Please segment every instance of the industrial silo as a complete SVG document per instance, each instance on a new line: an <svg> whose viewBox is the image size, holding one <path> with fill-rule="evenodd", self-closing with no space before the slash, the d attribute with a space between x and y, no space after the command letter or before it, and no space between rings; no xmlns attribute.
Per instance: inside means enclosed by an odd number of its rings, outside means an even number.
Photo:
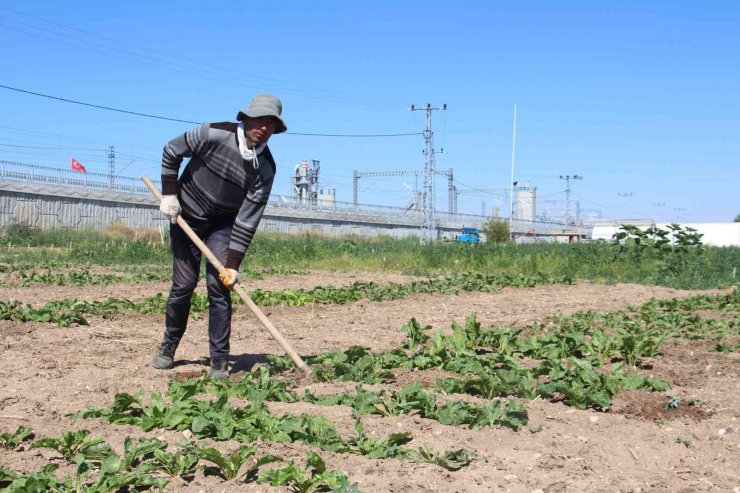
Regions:
<svg viewBox="0 0 740 493"><path fill-rule="evenodd" d="M536 213L536 187L532 187L525 183L524 186L518 186L514 188L514 220L535 221Z"/></svg>

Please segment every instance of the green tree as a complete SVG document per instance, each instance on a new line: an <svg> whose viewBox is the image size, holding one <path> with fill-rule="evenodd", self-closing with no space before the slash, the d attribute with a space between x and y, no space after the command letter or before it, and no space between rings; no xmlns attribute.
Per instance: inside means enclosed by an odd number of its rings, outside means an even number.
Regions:
<svg viewBox="0 0 740 493"><path fill-rule="evenodd" d="M739 214L735 216L734 222L740 222L740 214Z"/></svg>
<svg viewBox="0 0 740 493"><path fill-rule="evenodd" d="M495 243L505 243L510 241L510 232L509 223L505 220L494 218L490 218L483 223L481 230L487 236L487 241Z"/></svg>

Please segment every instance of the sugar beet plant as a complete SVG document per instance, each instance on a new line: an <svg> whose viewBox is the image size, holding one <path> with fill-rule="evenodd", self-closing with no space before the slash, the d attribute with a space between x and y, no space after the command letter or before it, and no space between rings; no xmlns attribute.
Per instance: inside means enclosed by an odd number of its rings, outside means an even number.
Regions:
<svg viewBox="0 0 740 493"><path fill-rule="evenodd" d="M493 292L505 286L532 287L539 284L560 283L572 284L571 278L546 278L538 276L488 276L477 274L465 274L447 278L401 284L379 285L375 283L354 283L347 287L338 288L333 286L317 287L311 290L288 290L274 291L254 290L249 294L255 303L265 306L281 304L291 306L303 306L315 303L323 304L344 303L365 299L380 301L399 299L413 294L428 293L439 293L453 295L461 291ZM37 308L14 300L8 301L0 301L0 320L11 320L17 322L52 322L64 327L73 323L87 324L86 315L91 316L111 317L119 312L156 313L164 313L166 304L165 296L160 293L136 303L126 299L111 298L107 300L90 302L73 299L58 300ZM191 314L197 318L208 310L207 296L196 293L192 297ZM233 296L234 305L244 304L240 297Z"/></svg>
<svg viewBox="0 0 740 493"><path fill-rule="evenodd" d="M250 443L256 440L283 443L301 442L320 449L332 452L365 455L374 458L392 458L422 460L429 456L417 454L418 450L402 447L411 439L408 433L393 434L377 439L368 437L359 431L357 437L342 438L333 423L323 416L304 413L297 415L287 413L277 417L260 401L251 402L249 406L233 407L228 404L228 395L222 394L215 400L201 400L194 397L198 389L198 385L171 385L168 393L169 405L160 393L152 393L148 404L138 397L126 393L116 394L112 407L101 409L91 409L76 414L81 418L103 418L114 424L126 424L139 426L146 431L158 428L177 430L191 430L196 437L218 440L235 440L242 443ZM444 457L462 453L458 451L444 453L435 458L436 463L444 464Z"/></svg>
<svg viewBox="0 0 740 493"><path fill-rule="evenodd" d="M309 453L305 471L295 475L296 466L291 460L285 468L263 473L262 466L284 460L274 455L256 455L257 448L243 445L230 454L226 454L213 447L204 447L195 442L183 441L175 452L167 452L168 443L155 438L143 438L135 441L129 437L124 438L124 450L122 455L115 454L107 443L98 437L90 437L87 429L74 432L64 432L60 438L44 438L33 443L33 448L50 448L63 454L65 460L74 465L74 474L58 477L55 473L60 465L51 463L30 474L21 474L6 468L0 468L0 489L12 493L111 493L121 491L163 491L172 477L180 477L186 481L191 481L198 466L213 471L227 481L237 480L252 482L286 485L296 491L325 491L350 492L358 492L357 485L350 485L345 474L325 468L323 459L314 453ZM14 435L28 440L30 430L17 430Z"/></svg>
<svg viewBox="0 0 740 493"><path fill-rule="evenodd" d="M343 351L331 350L308 360L316 376L325 381L349 381L372 383L393 381L395 369L425 370L433 368L457 373L463 377L438 380L437 387L444 392L467 393L489 399L510 396L526 398L563 396L565 403L579 408L592 407L604 409L609 407L613 396L619 389L642 389L663 391L669 388L666 382L625 370L657 355L668 336L709 339L716 343L707 349L732 348L739 336L737 318L740 306L740 296L734 291L725 295L703 296L677 302L650 302L638 308L609 313L580 312L569 317L555 316L547 323L521 327L503 326L483 329L473 316L463 324L453 323L451 334L438 331L430 335L431 327L423 327L413 319L403 327L408 336L405 346L378 353L356 345ZM690 311L708 307L720 308L733 316L727 322L702 318ZM286 358L274 358L271 371L279 373L289 366ZM344 396L337 398L354 406L354 402L367 398L367 394L359 392L354 396ZM538 361L536 365L521 365L522 358ZM599 368L611 362L608 372ZM671 308L678 302L684 311Z"/></svg>
<svg viewBox="0 0 740 493"><path fill-rule="evenodd" d="M203 392L247 399L251 402L261 402L265 400L283 402L294 402L301 401L324 406L341 405L349 406L358 414L371 414L383 416L395 416L416 413L425 418L436 420L447 425L466 425L473 429L477 429L489 426L502 426L517 430L527 423L527 413L523 406L517 402L509 399L504 401L495 400L485 404L457 401L450 401L440 404L435 393L423 388L419 382L414 382L405 386L399 390L391 389L376 392L365 389L360 383L354 392L318 396L306 390L302 397L288 388L289 382L271 377L267 367L261 367L235 382L229 381L214 381L206 377L182 382L172 381L169 385L168 393L179 393L178 387L187 387L184 392L193 394Z"/></svg>
<svg viewBox="0 0 740 493"><path fill-rule="evenodd" d="M302 469L291 460L284 468L273 469L259 473L258 483L267 483L273 486L285 486L293 493L308 493L325 491L353 493L360 493L356 484L350 485L347 476L339 471L327 470L324 460L313 452L309 452L307 457L306 466Z"/></svg>
<svg viewBox="0 0 740 493"><path fill-rule="evenodd" d="M39 284L43 284L63 286L76 286L101 285L115 283L133 283L157 281L171 281L172 277L171 272L165 270L157 272L153 271L136 272L128 274L102 274L92 273L89 268L78 269L75 265L72 269L52 271L52 268L56 269L60 268L53 263L49 266L41 266L44 270L37 270L40 266L32 264L22 264L18 266L0 268L0 272L17 272L17 283L21 288ZM285 268L274 268L270 269L242 269L240 276L244 278L257 279L262 279L267 275L303 274L303 272ZM70 267L65 264L60 267Z"/></svg>
<svg viewBox="0 0 740 493"><path fill-rule="evenodd" d="M31 439L34 435L31 429L23 426L19 426L14 433L6 432L0 432L0 447L7 449L15 449L24 442Z"/></svg>

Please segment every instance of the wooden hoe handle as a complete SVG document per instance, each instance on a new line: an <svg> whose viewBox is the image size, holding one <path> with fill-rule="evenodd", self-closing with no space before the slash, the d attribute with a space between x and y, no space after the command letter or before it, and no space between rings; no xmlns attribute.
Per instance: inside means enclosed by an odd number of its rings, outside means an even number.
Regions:
<svg viewBox="0 0 740 493"><path fill-rule="evenodd" d="M234 290L258 319L271 335L280 345L290 357L295 364L307 374L311 374L311 370L289 343L274 326L254 302L253 302L244 288L238 283L234 285ZM217 270L222 275L228 278L228 275L224 266L215 256L196 234L183 218L178 215L177 219L177 223ZM143 181L158 201L162 201L162 195L150 179L146 176L142 176Z"/></svg>

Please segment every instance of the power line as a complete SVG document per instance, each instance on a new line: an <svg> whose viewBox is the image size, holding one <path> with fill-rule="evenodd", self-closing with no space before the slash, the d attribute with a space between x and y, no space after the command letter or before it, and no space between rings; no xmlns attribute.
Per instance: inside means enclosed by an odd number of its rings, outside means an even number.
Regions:
<svg viewBox="0 0 740 493"><path fill-rule="evenodd" d="M162 151L162 146L149 146L141 144L134 144L117 141L103 140L66 136L64 135L25 129L22 129L0 125L0 133L7 133L33 137L41 137L45 143L49 143L49 138L53 137L59 140L64 140L89 144L95 144L108 145L113 144L117 146L130 148L140 150Z"/></svg>
<svg viewBox="0 0 740 493"><path fill-rule="evenodd" d="M1 85L0 88L1 88L45 98L75 104L111 111L138 116L183 123L200 124L201 122L192 121L160 116L126 110L73 100L39 93L27 90Z"/></svg>
<svg viewBox="0 0 740 493"><path fill-rule="evenodd" d="M36 96L64 102L116 112L155 119L200 125L203 122L198 122L167 117L143 113L100 105L49 95L27 90L12 87L4 85L0 85L1 88ZM423 135L422 133L377 134L330 134L306 133L286 132L286 135L293 135L323 137L362 137L366 138L414 136Z"/></svg>
<svg viewBox="0 0 740 493"><path fill-rule="evenodd" d="M580 195L574 192L570 192L574 195L584 201L595 205L604 208L619 209L623 209L631 213L635 214L639 216L643 216L648 217L649 215L642 212L636 211L629 208L624 204L616 206L605 206L590 200L586 199Z"/></svg>
<svg viewBox="0 0 740 493"><path fill-rule="evenodd" d="M0 146L6 147L21 148L33 149L38 150L61 150L84 151L104 151L104 149L87 148L69 147L54 147L38 146L26 145L12 144L0 143Z"/></svg>
<svg viewBox="0 0 740 493"><path fill-rule="evenodd" d="M556 196L565 193L565 191L561 191L559 192L554 193L547 195L541 195L537 197L540 199L544 199L544 198Z"/></svg>
<svg viewBox="0 0 740 493"><path fill-rule="evenodd" d="M74 36L75 42L88 44L108 51L104 51L61 40L11 27L3 26L9 29L53 42L126 60L166 70L228 83L239 83L261 88L268 84L285 92L289 92L309 98L353 104L389 107L400 107L400 103L396 104L355 95L311 87L307 85L278 79L235 71L232 67L226 67L156 50L56 22L6 7L0 6L0 9L68 30L146 52L158 55L158 57L130 51L93 41L82 39L78 36ZM0 19L27 27L47 34L69 38L70 34L55 31L17 20L0 17ZM172 59L184 61L194 66L176 68L170 63ZM146 62L139 59L114 55L110 51L116 52L135 57L151 60L157 63ZM226 77L215 77L209 74L215 70L221 71ZM206 67L207 75L201 67Z"/></svg>
<svg viewBox="0 0 740 493"><path fill-rule="evenodd" d="M420 132L410 133L386 134L322 134L308 133L286 132L286 134L302 136L330 137L370 137L368 138L377 137L394 137L415 136L424 135Z"/></svg>

